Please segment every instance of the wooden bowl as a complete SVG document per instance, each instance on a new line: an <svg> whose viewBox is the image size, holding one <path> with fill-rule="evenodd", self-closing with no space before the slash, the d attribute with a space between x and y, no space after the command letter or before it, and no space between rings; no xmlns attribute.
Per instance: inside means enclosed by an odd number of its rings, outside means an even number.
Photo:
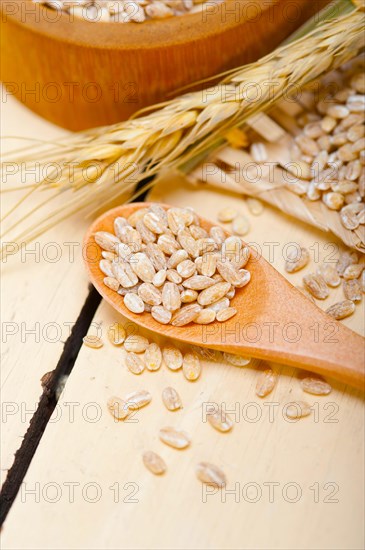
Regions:
<svg viewBox="0 0 365 550"><path fill-rule="evenodd" d="M174 90L229 69L257 59L275 47L311 15L320 9L329 0L229 0L217 5L208 2L206 10L199 13L157 21L148 21L142 24L94 23L76 19L71 21L68 14L55 11L27 0L1 0L1 78L5 83L9 94L15 96L36 113L61 126L76 130L114 123L125 119L141 108L170 98Z"/></svg>

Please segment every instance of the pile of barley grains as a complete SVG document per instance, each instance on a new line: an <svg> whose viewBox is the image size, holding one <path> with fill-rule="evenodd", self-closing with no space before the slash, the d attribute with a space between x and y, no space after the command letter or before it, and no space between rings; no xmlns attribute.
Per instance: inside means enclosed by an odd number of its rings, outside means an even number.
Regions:
<svg viewBox="0 0 365 550"><path fill-rule="evenodd" d="M231 223L231 229L234 235L243 236L247 234L250 229L250 225L249 221L243 214L238 212L235 208L229 207L225 207L218 212L218 221L225 224Z"/></svg>
<svg viewBox="0 0 365 550"><path fill-rule="evenodd" d="M192 209L172 207L165 211L160 205L154 204L147 208L143 208L133 213L128 219L117 217L114 221L114 233L99 231L94 234L95 241L102 249L102 258L99 264L101 270L105 275L104 284L122 296L127 309L136 314L147 312L159 323L182 327L192 322L199 324L208 324L214 321L225 322L236 314L237 310L230 305L230 301L235 295L237 289L241 289L249 283L251 276L249 271L244 268L249 261L250 251L239 236L227 236L221 227L213 226L208 233L200 224L199 218Z"/></svg>
<svg viewBox="0 0 365 550"><path fill-rule="evenodd" d="M315 104L312 111L300 118L299 122L303 127L301 133L295 137L294 144L291 150L291 157L304 180L310 180L306 185L306 197L311 201L321 200L329 209L339 211L342 225L349 230L356 230L365 221L365 76L362 70L350 69L341 73L341 82L335 82L339 89L332 97L328 98L328 89L325 90L326 96Z"/></svg>
<svg viewBox="0 0 365 550"><path fill-rule="evenodd" d="M335 303L326 309L326 313L338 321L348 317L354 313L357 303L361 302L363 293L365 292L365 257L363 254L360 258L357 252L349 250L345 250L339 257L336 264L322 263L315 272L310 272L303 277L303 287L296 287L314 302L314 299L323 301L330 296L330 289L340 286L341 282L345 299ZM310 258L309 251L303 247L291 250L285 265L285 270L289 273L294 273L302 269L308 265Z"/></svg>
<svg viewBox="0 0 365 550"><path fill-rule="evenodd" d="M70 17L70 21L77 19L82 19L89 22L141 23L150 20L160 20L172 17L201 12L207 0L70 0L33 0L34 3L41 4L49 8L67 13ZM219 3L225 0L213 0L214 2Z"/></svg>

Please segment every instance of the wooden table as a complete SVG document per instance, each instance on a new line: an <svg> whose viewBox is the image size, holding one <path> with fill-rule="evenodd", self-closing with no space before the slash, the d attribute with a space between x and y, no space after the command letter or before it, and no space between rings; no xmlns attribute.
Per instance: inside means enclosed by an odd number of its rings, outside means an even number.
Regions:
<svg viewBox="0 0 365 550"><path fill-rule="evenodd" d="M88 221L71 219L38 240L41 251L52 242L58 243L63 253L55 263L35 254L13 259L3 266L2 303L2 482L13 462L15 452L20 448L2 492L10 504L18 484L20 488L5 521L2 532L4 549L292 549L359 549L364 547L364 403L361 394L335 382L328 397L314 397L302 392L296 370L274 365L281 377L273 394L262 401L254 393L260 363L244 368L204 361L202 377L195 383L186 382L181 373L166 369L136 377L126 369L123 351L107 342L106 327L122 318L90 291L81 260L80 244ZM259 245L265 257L283 273L283 249L288 242L297 242L311 248L311 270L323 259L337 256L339 242L266 206L263 216L253 217L239 198L212 190L194 188L177 176L169 176L153 190L150 199L178 205L190 205L212 220L223 205L233 205L248 215L253 226L246 240ZM61 136L62 131L42 121L15 102L7 100L3 109L7 126L3 133L50 138ZM106 401L111 394L122 395L136 389L148 389L154 397L151 404L137 413L133 422L115 423L106 410ZM203 421L202 408L209 401L227 404L236 423L231 434L219 434ZM229 482L224 492L203 488L194 475L195 464L202 460L214 462L225 471ZM192 435L192 447L181 452L165 447L158 439L158 429L167 425L181 427ZM40 376L56 368L59 376L72 371L55 409L52 391L42 395ZM154 477L142 466L141 453L150 448L164 456L169 469L163 478ZM287 402L301 398L313 405L312 415L292 424L282 416ZM161 390L172 384L181 395L185 407L177 413L166 412L161 401ZM106 345L98 351L80 345L91 321L90 333L100 330ZM364 334L364 306L343 323ZM342 290L337 288L321 306L326 308L342 297ZM294 285L300 283L302 273L289 276ZM75 243L75 259L69 256L70 242ZM77 324L70 340L69 328Z"/></svg>

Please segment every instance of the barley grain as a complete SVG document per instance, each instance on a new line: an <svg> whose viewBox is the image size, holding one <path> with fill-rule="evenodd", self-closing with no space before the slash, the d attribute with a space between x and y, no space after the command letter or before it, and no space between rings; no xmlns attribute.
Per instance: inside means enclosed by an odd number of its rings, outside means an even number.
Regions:
<svg viewBox="0 0 365 550"><path fill-rule="evenodd" d="M152 212L156 214L163 224L167 227L168 225L167 214L163 207L157 203L152 203L149 208L149 212Z"/></svg>
<svg viewBox="0 0 365 550"><path fill-rule="evenodd" d="M364 268L364 266L360 264L352 264L346 268L343 274L343 278L347 280L355 279L359 278Z"/></svg>
<svg viewBox="0 0 365 550"><path fill-rule="evenodd" d="M181 299L181 302L184 303L188 304L196 301L196 300L198 296L198 292L194 290L188 289L186 289L182 291L180 295Z"/></svg>
<svg viewBox="0 0 365 550"><path fill-rule="evenodd" d="M248 270L244 269L239 269L238 272L240 276L240 278L239 282L234 285L237 288L241 288L245 286L250 282L251 278L251 274ZM226 294L228 295L230 291Z"/></svg>
<svg viewBox="0 0 365 550"><path fill-rule="evenodd" d="M195 275L187 279L182 283L185 288L192 290L203 290L208 288L214 285L215 283L214 279L210 277L202 275Z"/></svg>
<svg viewBox="0 0 365 550"><path fill-rule="evenodd" d="M145 225L143 220L138 220L136 224L136 229L140 237L144 244L156 243L157 235L153 232Z"/></svg>
<svg viewBox="0 0 365 550"><path fill-rule="evenodd" d="M329 209L334 210L340 210L342 207L344 203L344 198L342 194L340 193L333 192L323 193L322 199L324 203Z"/></svg>
<svg viewBox="0 0 365 550"><path fill-rule="evenodd" d="M210 308L206 308L201 310L195 318L193 323L205 325L209 324L215 321L216 316L216 312Z"/></svg>
<svg viewBox="0 0 365 550"><path fill-rule="evenodd" d="M83 337L83 342L87 347L95 349L100 349L104 345L100 337L93 335L87 335Z"/></svg>
<svg viewBox="0 0 365 550"><path fill-rule="evenodd" d="M129 247L132 251L136 253L140 251L142 246L142 241L140 233L136 229L129 225L126 225L119 229L121 230L119 232L121 242Z"/></svg>
<svg viewBox="0 0 365 550"><path fill-rule="evenodd" d="M217 313L217 321L218 319L218 313L223 310L228 309L230 305L230 302L227 296L209 305L209 308L213 310Z"/></svg>
<svg viewBox="0 0 365 550"><path fill-rule="evenodd" d="M170 282L165 282L162 292L162 302L165 309L172 312L178 310L181 306L181 299L179 290L177 284Z"/></svg>
<svg viewBox="0 0 365 550"><path fill-rule="evenodd" d="M225 281L229 283L234 286L239 286L242 281L242 277L239 272L234 266L231 262L218 260L216 264L219 273Z"/></svg>
<svg viewBox="0 0 365 550"><path fill-rule="evenodd" d="M233 285L230 290L227 292L226 297L227 298L230 300L234 298L236 291L235 287ZM240 275L242 276L242 272Z"/></svg>
<svg viewBox="0 0 365 550"><path fill-rule="evenodd" d="M117 245L121 242L119 238L115 235L111 233L104 231L100 231L95 233L94 237L95 241L99 246L105 250L110 252L114 252Z"/></svg>
<svg viewBox="0 0 365 550"><path fill-rule="evenodd" d="M178 264L176 269L179 275L184 278L188 278L193 276L196 272L196 267L195 263L188 259L187 259Z"/></svg>
<svg viewBox="0 0 365 550"><path fill-rule="evenodd" d="M180 230L177 235L177 239L181 246L192 258L196 258L199 254L198 249L197 242L191 235L187 230Z"/></svg>
<svg viewBox="0 0 365 550"><path fill-rule="evenodd" d="M347 300L350 300L354 302L359 302L362 300L362 296L361 287L359 280L355 279L356 280L344 280L343 283L343 288L344 294Z"/></svg>
<svg viewBox="0 0 365 550"><path fill-rule="evenodd" d="M239 215L234 218L234 219L232 223L232 229L233 233L240 236L244 236L245 235L249 232L250 228L250 224L247 218L243 215Z"/></svg>
<svg viewBox="0 0 365 550"><path fill-rule="evenodd" d="M186 251L187 250L179 249L171 255L167 262L167 268L172 269L176 268L178 264L188 259L189 255Z"/></svg>
<svg viewBox="0 0 365 550"><path fill-rule="evenodd" d="M295 250L291 249L287 255L287 259L285 263L285 270L289 273L294 273L304 268L309 262L310 258L309 251L303 247L299 247L299 249L296 248Z"/></svg>
<svg viewBox="0 0 365 550"><path fill-rule="evenodd" d="M112 262L108 259L101 259L99 263L100 270L108 277L110 277L114 278L114 273L112 269Z"/></svg>
<svg viewBox="0 0 365 550"><path fill-rule="evenodd" d="M149 343L148 339L140 335L139 335L134 334L127 337L124 342L124 347L127 352L141 353L145 352L149 344Z"/></svg>
<svg viewBox="0 0 365 550"><path fill-rule="evenodd" d="M129 263L124 260L117 259L113 261L111 265L112 272L117 280L123 288L130 288L135 286L138 282L138 277L136 273L132 269Z"/></svg>
<svg viewBox="0 0 365 550"><path fill-rule="evenodd" d="M161 249L166 255L170 256L175 252L180 249L180 248L179 244L173 236L166 234L159 236L157 243L158 245Z"/></svg>
<svg viewBox="0 0 365 550"><path fill-rule="evenodd" d="M116 217L114 221L114 231L117 237L120 239L120 234L121 236L120 230L121 232L122 228L128 225L129 225L127 219L123 217Z"/></svg>
<svg viewBox="0 0 365 550"><path fill-rule="evenodd" d="M230 207L226 207L218 212L218 220L223 223L227 223L232 222L237 215L238 213L235 209Z"/></svg>
<svg viewBox="0 0 365 550"><path fill-rule="evenodd" d="M219 282L201 291L198 297L198 304L202 306L207 306L219 300L224 297L226 293L230 290L230 283L226 282Z"/></svg>
<svg viewBox="0 0 365 550"><path fill-rule="evenodd" d="M317 273L322 276L325 281L327 285L334 288L339 286L341 284L341 280L339 275L335 267L329 264L323 264L317 269Z"/></svg>
<svg viewBox="0 0 365 550"><path fill-rule="evenodd" d="M345 271L348 266L353 264L358 263L358 257L356 253L357 252L353 252L345 251L340 256L338 260L336 265L338 274L342 277Z"/></svg>
<svg viewBox="0 0 365 550"><path fill-rule="evenodd" d="M197 465L196 470L196 474L199 480L203 483L219 488L223 488L226 484L226 477L223 471L212 463L202 462Z"/></svg>
<svg viewBox="0 0 365 550"><path fill-rule="evenodd" d="M162 287L166 280L167 275L167 271L164 269L160 269L162 270L157 271L153 278L152 283L156 288Z"/></svg>
<svg viewBox="0 0 365 550"><path fill-rule="evenodd" d="M142 283L139 283L134 286L129 288L125 288L121 287L117 291L119 295L124 296L128 293L131 293L138 294L138 289L141 284Z"/></svg>
<svg viewBox="0 0 365 550"><path fill-rule="evenodd" d="M168 269L166 273L166 277L168 281L175 283L177 285L181 284L183 279L181 275L174 269Z"/></svg>
<svg viewBox="0 0 365 550"><path fill-rule="evenodd" d="M256 385L256 396L263 398L270 394L274 389L277 382L277 376L275 372L273 372L271 368L269 368L260 373Z"/></svg>
<svg viewBox="0 0 365 550"><path fill-rule="evenodd" d="M130 264L135 273L143 282L152 283L153 278L156 273L156 271L151 261L145 253L139 252L140 253L132 254Z"/></svg>
<svg viewBox="0 0 365 550"><path fill-rule="evenodd" d="M321 120L320 124L322 129L327 133L331 133L334 128L336 127L337 123L336 119L332 117L328 116L326 116Z"/></svg>
<svg viewBox="0 0 365 550"><path fill-rule="evenodd" d="M174 371L178 370L182 368L183 362L183 356L180 350L175 347L171 346L165 346L162 350L162 354L164 362L169 369Z"/></svg>
<svg viewBox="0 0 365 550"><path fill-rule="evenodd" d="M303 417L305 417L311 414L311 408L309 404L303 401L297 401L289 403L288 403L285 408L285 413L288 418L293 420L295 419L299 419Z"/></svg>
<svg viewBox="0 0 365 550"><path fill-rule="evenodd" d="M154 306L160 305L162 302L162 296L160 291L153 284L149 283L142 283L138 289L138 294L143 301L147 304Z"/></svg>
<svg viewBox="0 0 365 550"><path fill-rule="evenodd" d="M325 281L322 276L314 273L304 276L303 281L305 288L317 299L323 300L327 298L329 294L329 290Z"/></svg>
<svg viewBox="0 0 365 550"><path fill-rule="evenodd" d="M170 208L167 213L168 222L170 230L176 235L181 231L185 230L186 227L194 223L194 213L188 209L182 208Z"/></svg>
<svg viewBox="0 0 365 550"><path fill-rule="evenodd" d="M221 246L225 240L226 239L226 235L223 229L219 226L213 226L210 230L209 236L210 234L210 236L215 242L218 246Z"/></svg>
<svg viewBox="0 0 365 550"><path fill-rule="evenodd" d="M123 325L120 323L115 323L109 327L107 333L108 338L111 343L116 346L122 345L125 340L126 336L126 332Z"/></svg>
<svg viewBox="0 0 365 550"><path fill-rule="evenodd" d="M153 306L151 309L151 314L154 319L161 324L169 324L172 318L172 313L166 309L162 306Z"/></svg>
<svg viewBox="0 0 365 550"><path fill-rule="evenodd" d="M143 218L143 222L148 229L152 232L156 234L162 234L166 232L167 228L167 227L156 213L152 212L147 212Z"/></svg>
<svg viewBox="0 0 365 550"><path fill-rule="evenodd" d="M192 237L196 240L209 237L207 231L198 225L190 225L189 230L191 234Z"/></svg>
<svg viewBox="0 0 365 550"><path fill-rule="evenodd" d="M143 462L147 469L151 471L154 475L161 475L165 473L167 468L165 463L159 455L152 451L148 451L143 454Z"/></svg>
<svg viewBox="0 0 365 550"><path fill-rule="evenodd" d="M319 378L310 377L306 377L301 380L301 385L304 392L311 394L320 396L323 395L327 395L331 392L332 388L328 383L323 380Z"/></svg>
<svg viewBox="0 0 365 550"><path fill-rule="evenodd" d="M116 278L112 277L105 277L103 280L104 284L109 288L114 291L118 291L120 285L119 282Z"/></svg>
<svg viewBox="0 0 365 550"><path fill-rule="evenodd" d="M133 352L128 352L126 358L126 365L130 372L136 375L138 375L142 373L145 369L145 365L142 357L139 355Z"/></svg>
<svg viewBox="0 0 365 550"><path fill-rule="evenodd" d="M263 203L259 200L255 198L251 198L250 197L246 198L246 203L251 214L255 216L259 216L263 213L264 209Z"/></svg>
<svg viewBox="0 0 365 550"><path fill-rule="evenodd" d="M110 262L116 259L117 257L117 256L114 252L110 252L102 250L102 258L109 260Z"/></svg>
<svg viewBox="0 0 365 550"><path fill-rule="evenodd" d="M174 429L176 428L171 427L161 428L159 432L159 437L162 442L171 447L181 450L186 448L190 445L191 441L189 436L186 432L179 430Z"/></svg>
<svg viewBox="0 0 365 550"><path fill-rule="evenodd" d="M330 105L327 111L328 116L332 117L336 119L343 119L349 116L350 112L349 109L342 105Z"/></svg>
<svg viewBox="0 0 365 550"><path fill-rule="evenodd" d="M107 403L107 407L110 413L115 420L124 420L129 416L130 412L124 400L114 396L108 399Z"/></svg>
<svg viewBox="0 0 365 550"><path fill-rule="evenodd" d="M132 292L127 292L127 293L124 297L124 304L127 308L130 311L137 314L144 312L145 308L145 306L143 300L136 294Z"/></svg>
<svg viewBox="0 0 365 550"><path fill-rule="evenodd" d="M235 354L231 354L227 352L224 352L223 355L225 360L231 364L238 367L242 367L246 366L251 362L251 358L247 358L247 357Z"/></svg>
<svg viewBox="0 0 365 550"><path fill-rule="evenodd" d="M155 343L150 343L146 349L144 357L144 361L147 369L151 371L156 371L161 367L162 361L162 355L160 347Z"/></svg>
<svg viewBox="0 0 365 550"><path fill-rule="evenodd" d="M185 378L190 381L194 381L198 379L201 373L201 366L198 354L195 352L190 353L186 353L183 357L183 363L182 367Z"/></svg>
<svg viewBox="0 0 365 550"><path fill-rule="evenodd" d="M137 222L143 220L144 215L148 212L148 209L147 208L143 208L138 210L137 210L130 215L127 220L129 225L130 225L134 228L136 228Z"/></svg>
<svg viewBox="0 0 365 550"><path fill-rule="evenodd" d="M202 358L204 359L204 360L217 362L222 360L222 352L208 348L205 348L197 346L193 346L193 350Z"/></svg>
<svg viewBox="0 0 365 550"><path fill-rule="evenodd" d="M164 404L169 411L174 411L178 410L182 408L182 404L181 399L179 395L175 389L171 387L168 387L163 390L162 395L162 399Z"/></svg>
<svg viewBox="0 0 365 550"><path fill-rule="evenodd" d="M208 407L206 418L211 426L218 431L225 433L231 431L233 427L233 422L230 416L223 410L221 406L217 406L216 404L212 404L211 408Z"/></svg>
<svg viewBox="0 0 365 550"><path fill-rule="evenodd" d="M232 307L228 307L219 311L216 316L217 321L222 322L224 322L231 318L237 314L237 309L236 309Z"/></svg>
<svg viewBox="0 0 365 550"><path fill-rule="evenodd" d="M167 263L165 255L158 245L155 243L148 243L144 251L147 255L156 271L164 270L167 266Z"/></svg>
<svg viewBox="0 0 365 550"><path fill-rule="evenodd" d="M224 256L230 257L234 257L236 254L240 256L240 252L243 246L243 243L240 237L236 236L229 236L231 237L227 237L222 246L222 258L226 257Z"/></svg>
<svg viewBox="0 0 365 550"><path fill-rule="evenodd" d="M238 253L234 255L229 257L229 260L233 266L237 269L240 269L245 267L248 262L250 258L250 250L248 246L244 246L244 247L239 249Z"/></svg>
<svg viewBox="0 0 365 550"><path fill-rule="evenodd" d="M125 402L129 410L138 410L150 403L152 399L152 395L148 391L144 390L139 390L134 392L130 393L125 396Z"/></svg>

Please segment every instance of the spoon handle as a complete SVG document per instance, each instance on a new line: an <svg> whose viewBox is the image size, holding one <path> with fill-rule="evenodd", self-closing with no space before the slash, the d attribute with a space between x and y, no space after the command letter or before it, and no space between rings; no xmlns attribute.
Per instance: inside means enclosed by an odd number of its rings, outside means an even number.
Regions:
<svg viewBox="0 0 365 550"><path fill-rule="evenodd" d="M284 303L278 314L266 319L256 320L256 325L260 335L256 342L247 342L249 331L241 330L240 335L235 338L225 334L223 338L216 334L214 343L211 338L212 346L227 352L245 355L305 369L309 371L328 376L359 389L365 390L365 339L339 322L334 320L305 298L301 309L296 318L286 316Z"/></svg>

